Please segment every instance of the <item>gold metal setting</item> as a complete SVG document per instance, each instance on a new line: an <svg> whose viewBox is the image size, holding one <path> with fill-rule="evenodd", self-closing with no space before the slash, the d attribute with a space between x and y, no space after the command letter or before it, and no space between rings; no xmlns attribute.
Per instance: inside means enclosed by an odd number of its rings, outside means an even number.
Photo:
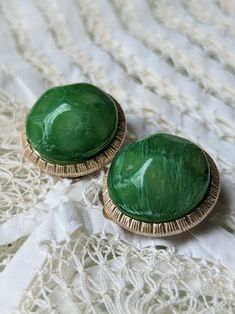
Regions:
<svg viewBox="0 0 235 314"><path fill-rule="evenodd" d="M212 210L218 198L220 190L220 184L219 173L216 165L212 158L206 153L206 155L210 165L211 175L211 181L210 188L207 195L200 205L194 211L187 215L181 218L174 221L159 223L152 223L140 221L129 217L120 211L112 201L109 194L107 183L108 172L104 178L103 190L104 210L103 211L104 216L109 219L116 223L125 229L131 232L142 235L152 237L163 237L175 235L183 232L192 228L198 224L207 217Z"/></svg>
<svg viewBox="0 0 235 314"><path fill-rule="evenodd" d="M75 178L87 175L100 169L110 162L119 150L123 143L125 137L126 131L126 122L125 118L124 113L120 105L116 102L117 107L118 111L118 126L116 134L113 140L109 145L108 148L99 155L82 163L73 164L65 165L61 165L52 163L42 158L38 152L31 146L26 135L25 123L22 132L22 142L25 156L41 169L43 171L56 176L64 178Z"/></svg>

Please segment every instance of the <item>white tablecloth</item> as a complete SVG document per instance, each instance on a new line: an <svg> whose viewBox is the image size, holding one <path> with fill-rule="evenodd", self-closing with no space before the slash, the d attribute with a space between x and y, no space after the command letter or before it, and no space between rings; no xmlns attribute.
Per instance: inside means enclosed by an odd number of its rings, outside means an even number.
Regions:
<svg viewBox="0 0 235 314"><path fill-rule="evenodd" d="M235 236L235 177L235 0L229 0L155 0L63 0L20 0L0 1L0 250L0 313L191 313L235 313ZM177 236L164 239L152 239L130 234L104 218L102 212L101 192L104 170L73 183L68 180L60 180L41 172L23 157L20 140L20 130L26 113L40 95L48 88L74 82L91 82L112 95L123 107L128 121L128 134L126 142L160 131L176 134L190 139L204 148L216 160L221 176L221 195L213 214L196 228Z"/></svg>

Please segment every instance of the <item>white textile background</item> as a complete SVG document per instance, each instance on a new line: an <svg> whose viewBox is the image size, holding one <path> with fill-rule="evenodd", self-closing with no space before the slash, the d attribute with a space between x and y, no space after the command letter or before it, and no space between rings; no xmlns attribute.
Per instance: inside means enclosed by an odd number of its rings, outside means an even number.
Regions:
<svg viewBox="0 0 235 314"><path fill-rule="evenodd" d="M235 313L235 176L235 0L145 0L22 0L1 0L0 5L0 237L0 313L162 313ZM53 86L84 81L93 83L109 93L121 104L127 117L128 133L126 142L160 131L176 134L190 139L204 148L216 160L221 176L221 195L213 214L197 227L180 235L164 239L152 239L130 234L103 217L101 193L104 170L75 182L57 179L41 172L22 156L20 130L25 114L43 92Z"/></svg>

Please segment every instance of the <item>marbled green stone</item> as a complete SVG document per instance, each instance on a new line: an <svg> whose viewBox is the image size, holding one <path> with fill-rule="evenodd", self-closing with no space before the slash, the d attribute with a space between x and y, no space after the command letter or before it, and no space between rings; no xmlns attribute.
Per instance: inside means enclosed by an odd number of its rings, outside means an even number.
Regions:
<svg viewBox="0 0 235 314"><path fill-rule="evenodd" d="M160 133L143 139L125 146L115 157L110 168L108 179L108 188L110 197L119 210L128 216L146 222L162 222L171 221L182 217L194 210L204 198L208 190L210 182L210 167L205 154L198 146L187 140L176 136Z"/></svg>
<svg viewBox="0 0 235 314"><path fill-rule="evenodd" d="M49 90L41 96L32 108L27 117L26 124L26 134L29 141L33 148L39 153L41 157L54 163L63 164L70 164L82 162L95 156L104 150L110 143L114 137L117 130L118 120L118 113L115 101L109 95L92 85L85 83L56 87Z"/></svg>

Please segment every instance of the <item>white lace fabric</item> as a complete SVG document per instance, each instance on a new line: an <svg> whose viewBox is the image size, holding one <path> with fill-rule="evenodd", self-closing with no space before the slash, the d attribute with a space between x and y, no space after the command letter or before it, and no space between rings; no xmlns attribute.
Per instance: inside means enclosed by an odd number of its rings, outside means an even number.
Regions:
<svg viewBox="0 0 235 314"><path fill-rule="evenodd" d="M14 0L0 2L0 188L0 313L126 313L235 313L235 307L235 192L235 124L235 43L234 39L235 11L235 0L211 0L207 2L190 0L159 1L123 0L37 0L21 2ZM26 113L38 97L47 89L53 86L84 81L95 84L115 97L124 109L128 124L128 134L126 142L160 131L176 134L190 139L205 149L216 160L221 176L221 195L213 214L197 227L178 236L162 239L152 239L128 233L103 217L101 192L104 170L77 181L60 180L41 172L22 156L20 132Z"/></svg>

